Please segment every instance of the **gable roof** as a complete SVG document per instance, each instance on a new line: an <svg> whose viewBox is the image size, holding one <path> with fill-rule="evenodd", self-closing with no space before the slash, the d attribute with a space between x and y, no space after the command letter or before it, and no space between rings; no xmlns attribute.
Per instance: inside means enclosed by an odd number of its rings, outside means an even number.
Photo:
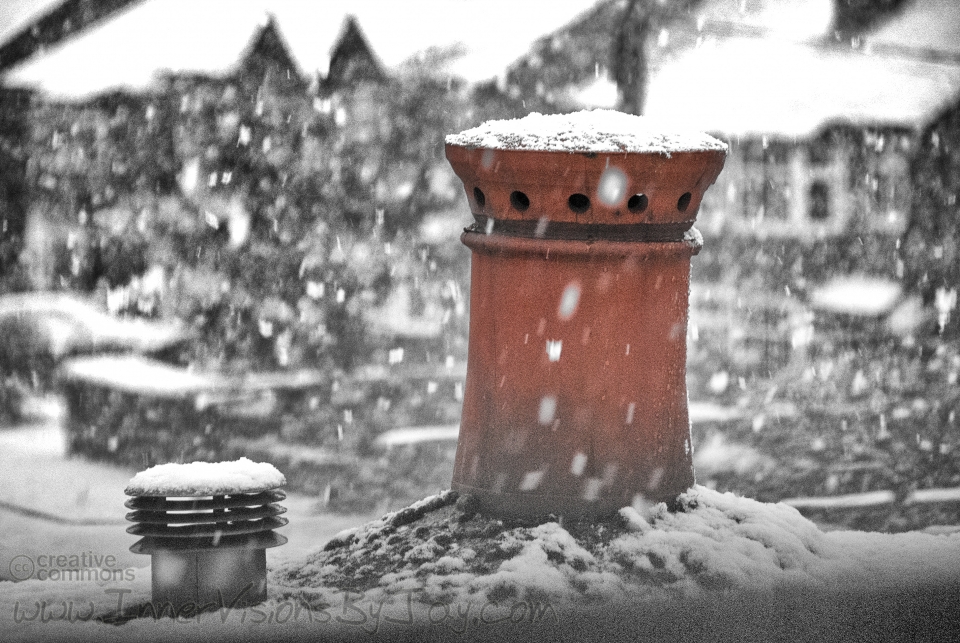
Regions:
<svg viewBox="0 0 960 643"><path fill-rule="evenodd" d="M354 15L347 15L344 20L340 33L331 51L329 69L324 84L329 87L340 87L364 80L378 82L386 80L384 66L374 52Z"/></svg>
<svg viewBox="0 0 960 643"><path fill-rule="evenodd" d="M258 83L272 77L273 81L284 82L289 89L301 90L305 85L303 74L278 26L274 17L270 15L266 23L256 31L235 66L235 72L242 77L254 76Z"/></svg>
<svg viewBox="0 0 960 643"><path fill-rule="evenodd" d="M298 69L298 64L294 59L273 15L269 15L266 23L255 32L248 45L241 57L242 64L258 59L282 67Z"/></svg>

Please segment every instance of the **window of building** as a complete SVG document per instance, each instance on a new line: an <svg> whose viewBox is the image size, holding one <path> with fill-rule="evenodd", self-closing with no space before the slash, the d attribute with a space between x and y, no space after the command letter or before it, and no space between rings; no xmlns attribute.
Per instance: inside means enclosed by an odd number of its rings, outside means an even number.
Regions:
<svg viewBox="0 0 960 643"><path fill-rule="evenodd" d="M752 141L745 146L744 152L745 174L743 194L743 209L748 217L759 219L787 220L789 216L789 169L788 165L789 147L783 143L764 140L760 141Z"/></svg>
<svg viewBox="0 0 960 643"><path fill-rule="evenodd" d="M812 166L819 167L823 167L831 164L833 159L834 143L828 137L821 137L811 142L808 146L809 161Z"/></svg>
<svg viewBox="0 0 960 643"><path fill-rule="evenodd" d="M910 201L910 191L909 168L905 153L892 151L880 157L876 166L874 188L874 198L881 215L891 212L904 212L908 209Z"/></svg>
<svg viewBox="0 0 960 643"><path fill-rule="evenodd" d="M909 178L901 174L880 174L877 178L875 193L876 201L881 214L892 212L905 212L909 206L910 192Z"/></svg>
<svg viewBox="0 0 960 643"><path fill-rule="evenodd" d="M824 181L818 180L811 184L809 189L808 212L810 219L817 221L824 221L828 219L830 215L829 194L829 187Z"/></svg>

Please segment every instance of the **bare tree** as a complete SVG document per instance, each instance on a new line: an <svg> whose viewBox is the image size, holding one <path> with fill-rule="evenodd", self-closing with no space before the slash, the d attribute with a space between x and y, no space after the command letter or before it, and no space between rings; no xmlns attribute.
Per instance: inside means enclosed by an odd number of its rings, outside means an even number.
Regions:
<svg viewBox="0 0 960 643"><path fill-rule="evenodd" d="M651 67L651 51L650 36L664 26L687 15L702 0L625 0L613 41L612 66L618 89L618 110L629 113L642 114L644 110Z"/></svg>
<svg viewBox="0 0 960 643"><path fill-rule="evenodd" d="M618 107L620 111L636 114L642 114L646 99L646 93L649 70L647 43L651 29L652 16L656 10L657 0L628 0L614 41L613 70L618 89Z"/></svg>

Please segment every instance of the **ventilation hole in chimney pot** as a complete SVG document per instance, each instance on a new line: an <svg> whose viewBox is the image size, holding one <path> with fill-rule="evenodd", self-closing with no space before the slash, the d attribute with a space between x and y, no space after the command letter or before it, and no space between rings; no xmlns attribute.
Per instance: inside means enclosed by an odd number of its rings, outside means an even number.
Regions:
<svg viewBox="0 0 960 643"><path fill-rule="evenodd" d="M647 209L649 203L648 198L645 194L633 194L628 201L627 206L630 212L637 213L641 213Z"/></svg>
<svg viewBox="0 0 960 643"><path fill-rule="evenodd" d="M483 192L476 186L473 190L474 197L478 207L482 209L485 205L485 196Z"/></svg>
<svg viewBox="0 0 960 643"><path fill-rule="evenodd" d="M692 196L690 192L686 192L678 199L677 207L680 212L685 212L689 205L691 200Z"/></svg>
<svg viewBox="0 0 960 643"><path fill-rule="evenodd" d="M571 210L576 213L585 213L590 207L590 200L585 194L577 193L570 196L568 200L568 205Z"/></svg>
<svg viewBox="0 0 960 643"><path fill-rule="evenodd" d="M526 194L520 191L513 191L510 196L510 202L513 208L521 212L526 211L530 205L530 201Z"/></svg>

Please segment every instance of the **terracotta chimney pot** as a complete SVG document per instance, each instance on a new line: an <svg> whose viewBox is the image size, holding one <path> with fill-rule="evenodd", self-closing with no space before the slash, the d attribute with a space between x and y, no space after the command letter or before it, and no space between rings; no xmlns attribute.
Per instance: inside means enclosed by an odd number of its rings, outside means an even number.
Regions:
<svg viewBox="0 0 960 643"><path fill-rule="evenodd" d="M544 515L593 516L610 513L641 498L650 502L671 501L694 483L685 375L690 259L703 244L693 225L704 193L723 168L726 145L704 134L667 132L639 117L604 110L490 122L447 139L446 156L464 185L475 222L460 238L472 251L470 334L464 403L452 488L477 496L482 510L495 515L528 517Z"/></svg>

